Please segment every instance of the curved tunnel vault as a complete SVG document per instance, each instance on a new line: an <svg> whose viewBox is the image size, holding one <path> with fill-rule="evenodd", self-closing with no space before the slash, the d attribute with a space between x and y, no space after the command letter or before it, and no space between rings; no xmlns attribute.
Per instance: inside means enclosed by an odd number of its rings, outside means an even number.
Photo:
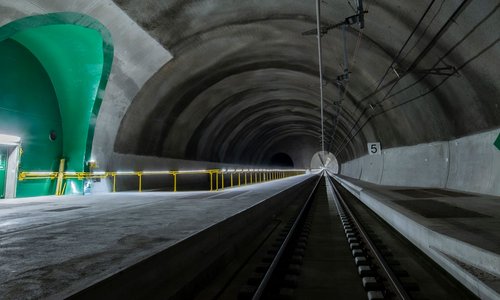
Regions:
<svg viewBox="0 0 500 300"><path fill-rule="evenodd" d="M300 33L315 27L315 5L301 1L254 1L250 2L218 1L158 1L136 2L116 0L117 4L162 44L173 53L174 59L162 67L143 87L123 118L114 146L115 152L152 156L231 163L266 164L281 141L290 148L278 150L300 156L299 167L308 167L311 156L320 149L320 132L317 51L314 36L305 36ZM380 142L385 149L453 139L500 126L498 73L489 62L499 54L498 39L488 30L499 26L498 5L493 1L453 3L444 1L414 2L397 5L388 1L367 2L366 28L361 31L353 25L347 32L351 76L344 97L340 98L335 78L341 72L343 59L341 31L333 30L323 37L325 76L326 149L342 163L367 154L367 142ZM335 24L352 14L351 8L343 1L332 1L323 7L323 24ZM448 75L434 71L444 67L455 71Z"/></svg>

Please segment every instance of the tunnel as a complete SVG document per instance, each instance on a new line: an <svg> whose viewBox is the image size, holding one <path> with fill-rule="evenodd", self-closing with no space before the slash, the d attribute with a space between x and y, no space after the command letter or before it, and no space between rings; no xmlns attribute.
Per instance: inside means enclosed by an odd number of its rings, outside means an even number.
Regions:
<svg viewBox="0 0 500 300"><path fill-rule="evenodd" d="M370 232L390 226L442 273L444 286L450 282L464 288L463 298L499 299L500 253L500 140L499 1L441 0L411 1L368 0L276 1L184 0L96 0L90 1L0 0L0 235L6 242L0 268L10 272L0 276L0 291L7 299L56 297L93 298L103 294L110 298L216 299L205 285L207 274L223 273L242 253L239 243L250 245L284 214L302 202L340 222L373 214L387 225L365 225ZM163 295L144 278L161 276L145 267L163 264L187 273L171 279L171 289ZM368 299L387 299L399 285L384 289L362 282ZM42 252L65 248L69 251L53 260L42 260L40 252L13 251L36 243ZM135 286L149 293L118 292L116 286L139 274L146 274ZM42 276L40 270L53 268L74 274L61 281L54 270ZM448 287L426 298L458 297ZM290 297L301 299L300 281ZM207 261L198 260L198 247L207 253ZM32 257L34 262L20 262L20 254ZM85 227L70 225L88 217ZM370 257L377 253L365 240ZM63 243L58 247L36 237ZM95 242L97 231L106 242ZM27 242L18 246L16 236ZM108 268L105 260L117 263ZM90 276L92 265L98 270Z"/></svg>

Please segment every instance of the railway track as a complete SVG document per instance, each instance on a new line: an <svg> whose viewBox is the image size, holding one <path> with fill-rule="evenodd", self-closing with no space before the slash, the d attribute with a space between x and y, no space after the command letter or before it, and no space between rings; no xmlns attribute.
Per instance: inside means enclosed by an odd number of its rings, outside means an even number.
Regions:
<svg viewBox="0 0 500 300"><path fill-rule="evenodd" d="M197 299L477 299L473 295L436 265L428 258L358 201L329 176L321 176L316 182L314 188L302 206L280 217L282 221L266 234L254 252L219 290L210 297L205 292Z"/></svg>

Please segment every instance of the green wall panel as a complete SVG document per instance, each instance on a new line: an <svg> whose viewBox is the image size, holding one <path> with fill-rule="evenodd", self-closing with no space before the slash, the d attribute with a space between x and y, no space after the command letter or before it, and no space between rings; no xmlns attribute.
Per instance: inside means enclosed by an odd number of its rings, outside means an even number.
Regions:
<svg viewBox="0 0 500 300"><path fill-rule="evenodd" d="M0 145L0 199L3 199L5 196L5 186L7 167L7 155L8 155L7 151L7 147Z"/></svg>
<svg viewBox="0 0 500 300"><path fill-rule="evenodd" d="M9 39L0 43L0 69L3 73L0 77L0 133L18 136L22 138L23 153L19 170L34 171L53 171L57 170L59 158L62 154L62 142L63 138L61 118L59 113L57 97L51 81L44 68L33 54L23 46L15 41ZM54 183L49 180L19 182L17 193L18 197L54 194ZM53 129L59 137L54 141L49 140L49 134Z"/></svg>
<svg viewBox="0 0 500 300"><path fill-rule="evenodd" d="M0 85L0 128L0 133L21 136L24 153L21 158L20 171L57 171L60 157L66 158L66 171L86 171L85 163L90 157L95 124L113 61L113 47L110 33L105 27L92 17L72 12L62 12L31 16L16 20L0 28L0 43L4 43L5 51L14 45L23 49L23 55L30 56L29 60L11 53L10 66L1 67L2 72L11 81L9 93ZM18 196L30 196L54 193L55 180L32 180L18 182ZM45 74L43 80L36 79L37 72L31 72L33 78L25 76L24 72L15 65L21 61ZM83 192L83 181L67 180L66 194L79 193ZM48 137L50 130L55 130L58 137L55 142L51 142ZM39 97L27 97L22 89L29 89ZM49 98L36 88L50 89L52 94Z"/></svg>
<svg viewBox="0 0 500 300"><path fill-rule="evenodd" d="M58 99L62 119L64 139L63 144L63 156L67 158L67 171L83 171L90 117L98 89L103 67L103 58L102 39L98 31L78 26L70 25L51 25L25 30L11 37L31 50L46 69L54 85Z"/></svg>

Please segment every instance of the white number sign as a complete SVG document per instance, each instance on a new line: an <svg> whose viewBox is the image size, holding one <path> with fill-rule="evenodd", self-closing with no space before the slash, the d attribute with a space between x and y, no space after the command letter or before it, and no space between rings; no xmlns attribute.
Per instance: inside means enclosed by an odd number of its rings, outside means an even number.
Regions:
<svg viewBox="0 0 500 300"><path fill-rule="evenodd" d="M381 155L381 147L379 142L375 143L368 143L368 151L369 155Z"/></svg>

